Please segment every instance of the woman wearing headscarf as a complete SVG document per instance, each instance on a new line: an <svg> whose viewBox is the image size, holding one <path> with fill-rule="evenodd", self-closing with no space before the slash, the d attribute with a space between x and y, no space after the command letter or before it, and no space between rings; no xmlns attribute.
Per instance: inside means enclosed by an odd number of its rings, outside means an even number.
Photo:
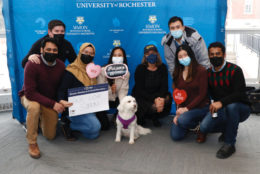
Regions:
<svg viewBox="0 0 260 174"><path fill-rule="evenodd" d="M96 78L91 78L87 75L86 70L86 66L93 61L95 54L95 48L93 44L89 43L83 43L80 48L78 55L74 62L68 65L65 72L61 83L58 92L58 102L63 100L68 101L68 89L80 87L84 87L97 84ZM62 124L62 130L67 140L75 140L75 138L72 134L71 130L80 131L86 138L91 139L97 138L99 134L101 126L99 121L96 117L95 113L90 113L72 117L68 117L68 108L63 113L61 118Z"/></svg>

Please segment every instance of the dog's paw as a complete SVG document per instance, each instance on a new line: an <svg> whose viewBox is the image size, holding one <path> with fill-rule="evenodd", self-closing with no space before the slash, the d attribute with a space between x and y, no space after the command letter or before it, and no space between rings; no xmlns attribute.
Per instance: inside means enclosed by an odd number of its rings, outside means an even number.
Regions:
<svg viewBox="0 0 260 174"><path fill-rule="evenodd" d="M132 141L129 141L129 144L134 144L136 142Z"/></svg>
<svg viewBox="0 0 260 174"><path fill-rule="evenodd" d="M121 140L117 138L116 137L115 142L120 142Z"/></svg>

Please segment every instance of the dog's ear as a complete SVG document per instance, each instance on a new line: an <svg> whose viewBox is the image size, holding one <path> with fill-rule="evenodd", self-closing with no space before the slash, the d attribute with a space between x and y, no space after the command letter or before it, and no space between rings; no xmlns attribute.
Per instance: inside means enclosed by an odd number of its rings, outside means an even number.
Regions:
<svg viewBox="0 0 260 174"><path fill-rule="evenodd" d="M121 101L117 108L118 111L123 112L123 108L124 108L122 103Z"/></svg>

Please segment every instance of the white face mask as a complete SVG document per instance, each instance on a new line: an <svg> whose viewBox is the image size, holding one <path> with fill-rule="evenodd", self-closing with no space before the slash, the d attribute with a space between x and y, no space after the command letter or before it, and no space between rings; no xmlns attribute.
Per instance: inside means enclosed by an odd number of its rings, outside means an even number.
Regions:
<svg viewBox="0 0 260 174"><path fill-rule="evenodd" d="M112 57L112 60L113 64L122 64L123 62L123 57Z"/></svg>

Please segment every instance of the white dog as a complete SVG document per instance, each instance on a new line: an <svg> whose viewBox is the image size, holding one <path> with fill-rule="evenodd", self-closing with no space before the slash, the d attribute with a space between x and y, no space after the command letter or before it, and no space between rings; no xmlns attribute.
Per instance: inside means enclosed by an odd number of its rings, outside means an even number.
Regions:
<svg viewBox="0 0 260 174"><path fill-rule="evenodd" d="M125 96L121 101L118 107L117 106L118 111L117 120L116 118L117 128L116 138L115 140L116 142L120 142L121 140L121 134L130 138L129 140L129 144L134 144L134 140L138 138L141 135L145 135L151 133L151 130L143 127L139 125L137 125L137 119L135 113L137 110L137 104L135 98L131 96Z"/></svg>

